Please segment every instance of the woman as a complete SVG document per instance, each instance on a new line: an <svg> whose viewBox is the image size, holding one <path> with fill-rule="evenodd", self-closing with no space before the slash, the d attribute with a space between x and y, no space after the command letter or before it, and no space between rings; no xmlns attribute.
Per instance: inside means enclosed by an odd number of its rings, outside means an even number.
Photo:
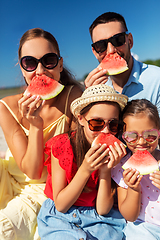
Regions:
<svg viewBox="0 0 160 240"><path fill-rule="evenodd" d="M39 96L31 96L29 93L26 97L21 94L4 98L0 103L0 111L1 113L0 124L4 133L9 149L6 155L6 159L0 161L1 180L0 206L0 222L1 228L0 235L0 239L24 239L22 240L38 239L39 237L35 235L36 227L37 226L36 219L38 213L41 205L46 198L43 192L47 176L47 172L44 166L44 158L43 149L46 141L55 135L68 131L74 121L73 116L70 111L70 104L73 100L81 95L82 90L78 84L72 77L70 73L63 67L63 59L60 55L58 44L56 40L50 33L38 28L27 31L21 38L19 48L19 57L21 70L27 85L32 81L33 77L45 75L59 82L65 86L62 92L54 98L45 101L41 101ZM52 56L50 59L47 54L50 53ZM35 156L39 158L37 162ZM51 67L47 65L48 61Z"/></svg>

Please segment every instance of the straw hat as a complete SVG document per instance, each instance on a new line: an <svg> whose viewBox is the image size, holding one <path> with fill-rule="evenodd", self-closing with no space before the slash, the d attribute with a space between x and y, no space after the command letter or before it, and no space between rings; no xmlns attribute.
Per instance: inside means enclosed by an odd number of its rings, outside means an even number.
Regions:
<svg viewBox="0 0 160 240"><path fill-rule="evenodd" d="M113 88L108 86L104 84L100 84L98 85L94 85L90 87L89 87L83 92L82 96L74 100L71 104L71 111L76 118L77 116L77 114L81 112L80 111L91 103L93 102L106 101L117 102L120 106L122 110L124 110L123 109L127 103L128 99L128 97L124 95L116 93L116 92Z"/></svg>

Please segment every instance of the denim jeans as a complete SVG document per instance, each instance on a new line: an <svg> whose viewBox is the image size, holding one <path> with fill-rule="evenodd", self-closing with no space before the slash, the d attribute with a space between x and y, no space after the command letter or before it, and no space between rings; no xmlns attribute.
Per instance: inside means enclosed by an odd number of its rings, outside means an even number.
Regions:
<svg viewBox="0 0 160 240"><path fill-rule="evenodd" d="M138 222L128 222L124 230L125 237L124 238L124 239L129 240L143 240L141 239L148 240L160 240L160 226L156 225L146 222L140 222L136 221Z"/></svg>
<svg viewBox="0 0 160 240"><path fill-rule="evenodd" d="M81 207L73 206L65 213L58 212L55 207L54 203L51 199L47 199L43 204L38 215L37 221L38 223L38 230L41 240L72 240L111 240L119 240L123 239L123 234L122 230L126 223L124 219L118 211L113 209L108 214L104 216L98 215L94 207Z"/></svg>

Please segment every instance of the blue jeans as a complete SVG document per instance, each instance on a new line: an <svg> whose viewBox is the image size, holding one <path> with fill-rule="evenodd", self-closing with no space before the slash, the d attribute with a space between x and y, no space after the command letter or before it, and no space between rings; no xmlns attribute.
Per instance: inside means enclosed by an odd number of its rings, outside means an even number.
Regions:
<svg viewBox="0 0 160 240"><path fill-rule="evenodd" d="M123 239L123 231L122 231L126 224L126 222L120 213L116 210L112 209L108 214L104 216L98 215L94 207L81 207L73 206L65 213L58 212L55 207L54 203L51 199L47 199L43 204L37 218L38 224L38 230L41 240L72 240L77 240L81 239L86 240L119 240Z"/></svg>
<svg viewBox="0 0 160 240"><path fill-rule="evenodd" d="M143 240L141 239L148 240L160 240L160 226L156 225L146 222L128 222L124 230L125 237L124 238L124 239L129 240Z"/></svg>

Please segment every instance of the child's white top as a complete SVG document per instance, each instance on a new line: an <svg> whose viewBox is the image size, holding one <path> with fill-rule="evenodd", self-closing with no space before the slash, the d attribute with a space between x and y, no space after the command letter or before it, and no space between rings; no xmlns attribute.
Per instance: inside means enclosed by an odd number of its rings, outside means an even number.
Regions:
<svg viewBox="0 0 160 240"><path fill-rule="evenodd" d="M144 175L141 181L141 195L142 193L141 200L141 209L140 214L137 219L136 221L143 221L158 225L160 226L160 189L159 189L152 184L150 178L149 180L149 175ZM121 187L125 188L129 188L128 187L124 182L123 177L123 171L122 166L127 160L131 155L131 153L129 153L121 160L119 164L112 169L112 177L115 182Z"/></svg>

